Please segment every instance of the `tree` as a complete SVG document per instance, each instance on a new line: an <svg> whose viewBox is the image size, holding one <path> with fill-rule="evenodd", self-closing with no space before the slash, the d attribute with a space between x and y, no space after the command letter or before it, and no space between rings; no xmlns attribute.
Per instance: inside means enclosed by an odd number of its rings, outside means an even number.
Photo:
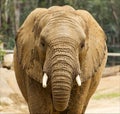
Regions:
<svg viewBox="0 0 120 114"><path fill-rule="evenodd" d="M16 32L15 25L15 20L14 5L15 5L13 0L1 0L0 3L0 7L1 5L0 10L0 35L1 33L3 37L1 38L3 42L4 40L5 44L6 49L7 48L12 48L10 47L14 45L13 35L14 37Z"/></svg>

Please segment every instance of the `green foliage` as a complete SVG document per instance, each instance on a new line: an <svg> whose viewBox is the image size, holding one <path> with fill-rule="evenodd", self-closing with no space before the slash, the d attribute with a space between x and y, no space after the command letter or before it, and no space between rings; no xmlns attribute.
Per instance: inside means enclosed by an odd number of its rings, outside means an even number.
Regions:
<svg viewBox="0 0 120 114"><path fill-rule="evenodd" d="M16 30L15 32L15 21L14 8L14 4L13 6L14 1L12 0L11 1L1 0L1 4L2 3L0 8L1 12L0 13L1 13L0 17L1 15L0 20L0 24L1 22L0 29L0 34L4 37L0 38L0 40L4 42L5 46L5 48L8 48L13 49L14 45L13 42L10 42L14 40ZM7 45L11 44L10 45L10 46Z"/></svg>
<svg viewBox="0 0 120 114"><path fill-rule="evenodd" d="M3 60L3 56L4 58L5 52L3 50L2 51L0 47L0 62L4 61Z"/></svg>
<svg viewBox="0 0 120 114"><path fill-rule="evenodd" d="M6 48L7 49L11 49L11 51L14 47L15 43L13 36L11 37L9 37L8 41L6 41L4 45L7 45L5 46Z"/></svg>
<svg viewBox="0 0 120 114"><path fill-rule="evenodd" d="M5 53L0 47L0 64L3 60L3 58L5 54ZM0 39L0 46L2 42Z"/></svg>
<svg viewBox="0 0 120 114"><path fill-rule="evenodd" d="M31 11L35 9L36 8L38 3L36 2L38 1L34 0L36 1L32 0L27 1L29 0L22 0L21 6L22 5L20 12L21 10L20 17L20 26L22 24Z"/></svg>

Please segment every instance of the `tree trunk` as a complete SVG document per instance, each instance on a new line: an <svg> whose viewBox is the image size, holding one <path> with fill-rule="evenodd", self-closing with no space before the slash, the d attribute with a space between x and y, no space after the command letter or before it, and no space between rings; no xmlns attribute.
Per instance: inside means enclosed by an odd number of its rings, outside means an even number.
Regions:
<svg viewBox="0 0 120 114"><path fill-rule="evenodd" d="M15 19L15 33L17 31L19 27L20 22L19 18L20 20L20 5L18 1L14 0L14 7Z"/></svg>

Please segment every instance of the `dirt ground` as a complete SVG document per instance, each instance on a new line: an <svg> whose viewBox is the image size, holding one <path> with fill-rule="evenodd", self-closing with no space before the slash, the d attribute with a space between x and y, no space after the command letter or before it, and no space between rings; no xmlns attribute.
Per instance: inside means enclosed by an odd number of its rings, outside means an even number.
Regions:
<svg viewBox="0 0 120 114"><path fill-rule="evenodd" d="M95 93L91 99L88 106L85 114L120 114L120 72L118 73L113 75L113 76L102 78L100 83ZM27 105L24 100L21 94L17 85L16 80L14 75L14 71L5 69L4 68L0 68L0 114L10 114L8 113L15 114L19 114L17 113L25 114L29 114Z"/></svg>
<svg viewBox="0 0 120 114"><path fill-rule="evenodd" d="M86 113L87 114L102 114L100 113L105 114L120 114L120 73L118 73L115 75L110 77L102 78L100 83L95 93L91 99L87 108Z"/></svg>

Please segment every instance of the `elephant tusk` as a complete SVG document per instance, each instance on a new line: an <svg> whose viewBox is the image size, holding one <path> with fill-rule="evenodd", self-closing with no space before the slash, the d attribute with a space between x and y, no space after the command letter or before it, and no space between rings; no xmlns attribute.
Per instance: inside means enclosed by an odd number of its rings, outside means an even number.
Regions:
<svg viewBox="0 0 120 114"><path fill-rule="evenodd" d="M42 83L43 88L46 88L47 87L47 83L48 77L46 73L44 73Z"/></svg>
<svg viewBox="0 0 120 114"><path fill-rule="evenodd" d="M81 82L80 75L77 75L76 80L76 81L79 87L80 85L81 87Z"/></svg>

